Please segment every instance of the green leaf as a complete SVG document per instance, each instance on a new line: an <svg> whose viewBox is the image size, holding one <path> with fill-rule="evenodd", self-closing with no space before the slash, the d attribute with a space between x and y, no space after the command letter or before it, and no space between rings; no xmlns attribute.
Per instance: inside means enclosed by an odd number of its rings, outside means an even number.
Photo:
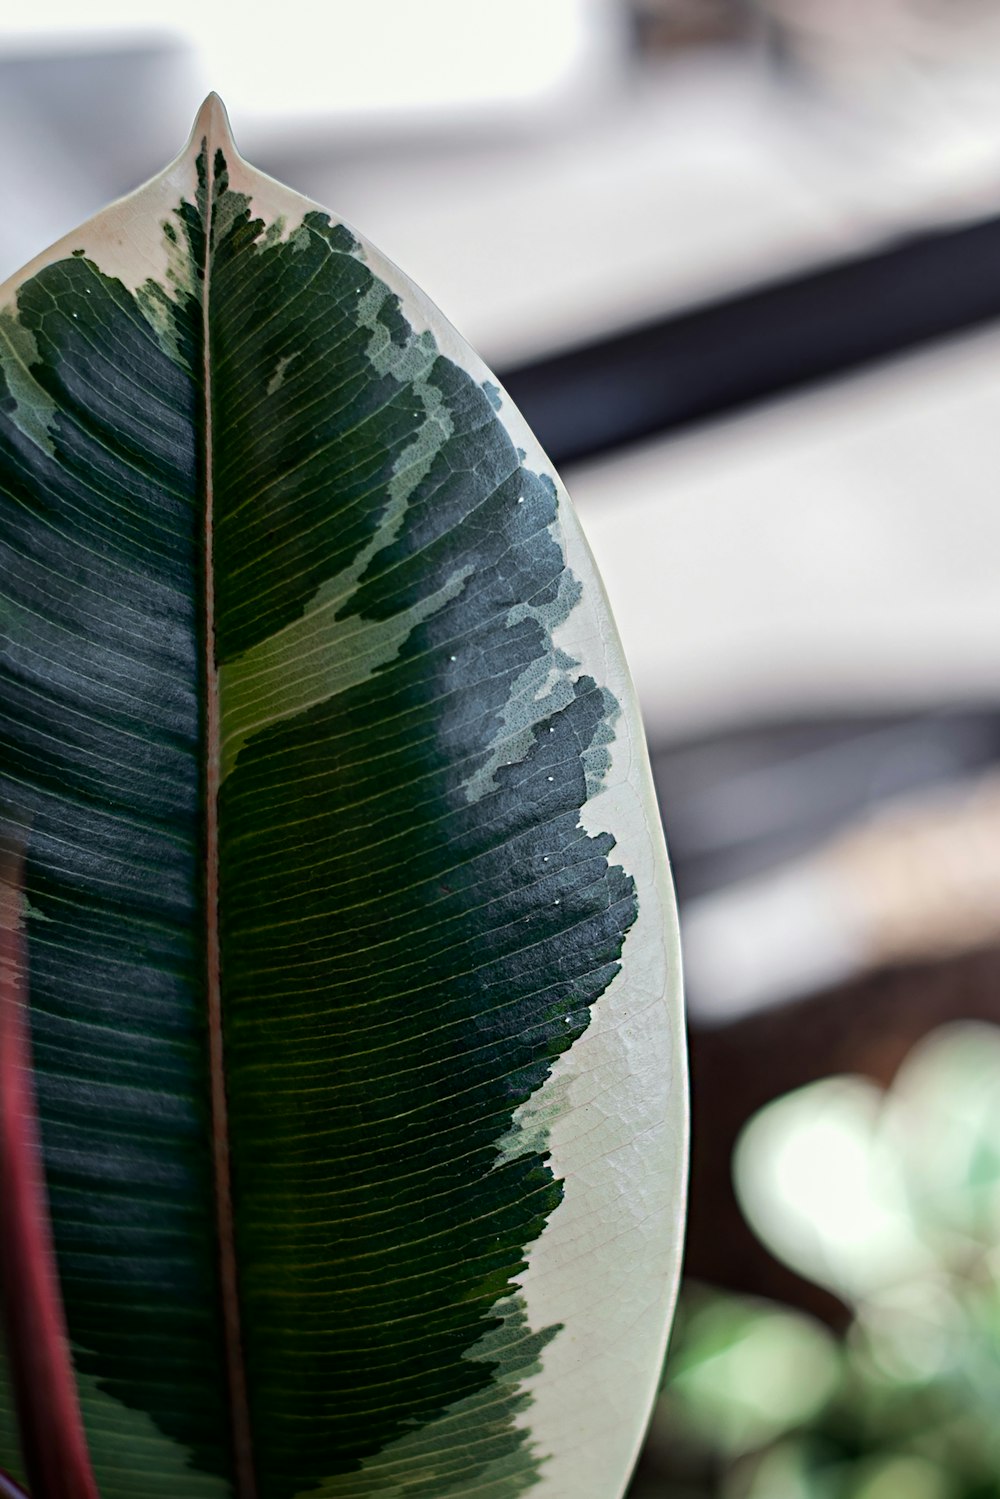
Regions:
<svg viewBox="0 0 1000 1499"><path fill-rule="evenodd" d="M606 601L565 494L532 436L477 358L416 288L356 233L240 160L213 98L176 163L24 269L0 294L0 805L24 839L31 1024L48 1202L83 1417L102 1499L324 1496L331 1499L617 1499L652 1404L677 1272L686 1140L676 921L638 715Z"/></svg>

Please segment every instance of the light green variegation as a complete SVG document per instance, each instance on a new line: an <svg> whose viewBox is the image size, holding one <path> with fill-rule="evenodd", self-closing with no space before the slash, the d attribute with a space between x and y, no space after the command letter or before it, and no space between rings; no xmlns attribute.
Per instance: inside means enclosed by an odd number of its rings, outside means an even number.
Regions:
<svg viewBox="0 0 1000 1499"><path fill-rule="evenodd" d="M0 827L24 847L28 994L47 1193L80 1407L100 1499L522 1499L619 1499L635 1456L658 1375L677 1272L686 1139L678 956L673 902L637 712L607 604L565 494L530 433L482 364L407 279L354 232L240 160L217 101L208 101L186 150L163 174L29 265L0 295ZM0 1378L0 1466L23 1478L10 1422L11 1392Z"/></svg>

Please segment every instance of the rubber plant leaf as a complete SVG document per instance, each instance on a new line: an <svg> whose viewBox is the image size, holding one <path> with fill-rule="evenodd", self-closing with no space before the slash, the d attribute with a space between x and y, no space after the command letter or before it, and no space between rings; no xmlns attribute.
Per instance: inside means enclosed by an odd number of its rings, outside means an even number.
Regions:
<svg viewBox="0 0 1000 1499"><path fill-rule="evenodd" d="M39 257L0 290L0 820L15 857L1 870L8 950L0 1060L4 1096L0 1230L6 1373L0 1381L0 1470L40 1499L522 1499L617 1499L624 1489L653 1399L677 1273L687 1134L674 906L637 711L604 594L565 494L535 440L486 369L417 287L350 228L240 160L216 99L209 99L183 154L158 177ZM30 1277L24 1246L43 1255Z"/></svg>

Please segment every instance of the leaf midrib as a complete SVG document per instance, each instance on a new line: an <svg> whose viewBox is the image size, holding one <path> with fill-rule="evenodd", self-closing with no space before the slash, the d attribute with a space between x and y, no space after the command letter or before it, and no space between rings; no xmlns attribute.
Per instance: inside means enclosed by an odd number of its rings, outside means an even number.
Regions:
<svg viewBox="0 0 1000 1499"><path fill-rule="evenodd" d="M214 95L207 102L208 119L201 146L205 160L204 260L202 270L203 432L204 531L203 535L204 729L205 898L205 954L214 1173L221 1304L229 1392L235 1499L258 1499L242 1333L234 1220L222 1008L219 915L219 850L218 805L221 742L219 676L216 654L214 565L213 410L210 293L213 227L215 157L218 145L212 128L223 108ZM227 129L222 132L230 151L234 149Z"/></svg>

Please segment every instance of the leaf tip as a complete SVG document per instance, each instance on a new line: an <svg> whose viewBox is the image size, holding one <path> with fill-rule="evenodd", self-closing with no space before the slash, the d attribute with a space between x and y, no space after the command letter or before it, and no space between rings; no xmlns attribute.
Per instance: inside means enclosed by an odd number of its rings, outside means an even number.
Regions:
<svg viewBox="0 0 1000 1499"><path fill-rule="evenodd" d="M193 126L188 148L198 152L203 141L207 142L210 151L220 148L227 149L229 153L237 153L226 107L218 94L212 90L208 95L199 109Z"/></svg>

